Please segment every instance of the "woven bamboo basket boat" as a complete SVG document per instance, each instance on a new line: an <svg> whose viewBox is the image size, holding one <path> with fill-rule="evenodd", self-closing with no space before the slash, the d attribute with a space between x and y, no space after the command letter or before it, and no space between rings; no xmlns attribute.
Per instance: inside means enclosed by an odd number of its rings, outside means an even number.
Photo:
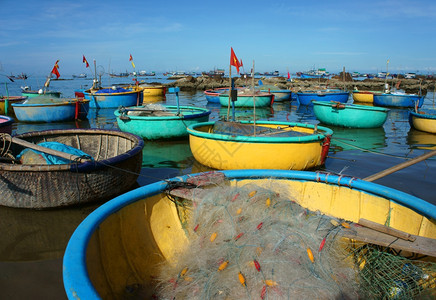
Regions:
<svg viewBox="0 0 436 300"><path fill-rule="evenodd" d="M118 131L94 129L74 129L70 130L56 130L31 132L15 136L15 138L36 144L43 142L58 142L78 149L90 155L94 160L54 165L0 163L0 189L2 193L0 200L0 205L19 208L31 208L38 209L67 206L105 200L127 191L136 182L141 166L142 158L143 140L135 135ZM11 143L8 152L15 157L25 148L15 143Z"/></svg>

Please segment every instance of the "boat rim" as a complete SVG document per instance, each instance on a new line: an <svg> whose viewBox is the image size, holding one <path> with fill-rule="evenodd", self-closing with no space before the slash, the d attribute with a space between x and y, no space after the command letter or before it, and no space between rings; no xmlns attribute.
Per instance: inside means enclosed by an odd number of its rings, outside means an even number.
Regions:
<svg viewBox="0 0 436 300"><path fill-rule="evenodd" d="M100 224L108 217L112 214L133 203L142 199L156 195L163 192L167 187L170 181L184 182L187 178L205 173L197 173L173 178L165 181L156 182L136 189L121 195L103 204L95 210L81 222L72 235L67 245L63 258L63 276L64 288L70 300L78 297L77 293L80 289L80 298L95 299L101 298L90 280L86 266L86 256L88 244L92 235ZM436 219L436 206L416 197L398 190L356 178L316 172L304 171L280 170L271 170L264 169L260 170L234 170L220 171L230 180L259 179L267 177L278 179L289 179L294 180L319 182L358 189L363 192L389 199L407 207L429 218Z"/></svg>
<svg viewBox="0 0 436 300"><path fill-rule="evenodd" d="M332 107L332 104L336 104L345 105L345 108L350 109L366 110L371 111L377 111L384 112L388 113L389 109L382 107L372 106L360 105L352 103L340 103L333 101L321 101L311 100L315 107L316 105Z"/></svg>
<svg viewBox="0 0 436 300"><path fill-rule="evenodd" d="M211 113L211 111L206 108L203 108L191 106L179 106L180 110L184 110L199 111L198 113L188 114L190 115L175 116L177 115L171 116L142 116L128 115L129 119L136 120L176 120L187 119L198 118L212 114ZM163 106L172 110L177 110L177 106L169 105L165 105ZM121 114L119 113L120 109L118 109L113 112L118 119ZM129 106L132 107L146 107L144 106ZM130 107L126 107L124 108L128 108Z"/></svg>
<svg viewBox="0 0 436 300"><path fill-rule="evenodd" d="M86 172L106 167L107 166L117 164L132 157L143 150L144 144L144 140L140 137L134 134L117 130L92 128L90 129L64 129L39 131L29 132L14 136L14 137L22 139L35 136L55 135L64 133L73 134L108 134L128 138L137 143L132 148L125 152L111 157L96 161L94 160L82 162L76 162L67 164L47 165L38 165L34 164L22 165L13 165L5 163L0 163L0 171L10 171L21 172L38 171L45 172L66 170L73 172Z"/></svg>
<svg viewBox="0 0 436 300"><path fill-rule="evenodd" d="M408 112L415 117L421 118L424 119L431 119L436 120L436 114L434 115L423 113L425 114L418 113L411 110Z"/></svg>
<svg viewBox="0 0 436 300"><path fill-rule="evenodd" d="M262 121L256 121L256 125L281 125L314 129L316 128L324 133L311 134L307 136L295 137L278 137L266 136L262 137L256 136L243 136L241 135L235 136L215 133L203 132L196 129L197 127L206 126L212 126L216 123L213 121L211 122L203 122L190 125L187 129L188 133L191 135L203 138L217 140L248 143L303 143L323 140L328 135L333 135L333 130L326 127L311 124L291 122ZM242 124L255 124L251 121L241 121Z"/></svg>
<svg viewBox="0 0 436 300"><path fill-rule="evenodd" d="M10 104L14 107L30 107L49 106L59 106L70 105L74 105L77 103L83 103L90 102L90 100L88 99L75 99L73 98L70 100L60 102L46 103L12 103ZM57 98L60 99L62 98Z"/></svg>

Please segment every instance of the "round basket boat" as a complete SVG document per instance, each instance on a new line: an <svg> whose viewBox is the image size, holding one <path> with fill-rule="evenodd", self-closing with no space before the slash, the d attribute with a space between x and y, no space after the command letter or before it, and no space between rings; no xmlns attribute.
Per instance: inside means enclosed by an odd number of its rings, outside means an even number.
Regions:
<svg viewBox="0 0 436 300"><path fill-rule="evenodd" d="M0 187L2 194L0 205L21 208L34 208L38 209L81 204L94 201L106 200L127 191L135 183L140 171L142 159L143 140L135 135L118 131L93 129L74 129L70 130L55 130L24 133L13 138L36 144L43 142L56 142L79 149L94 159L82 162L72 162L68 164L57 164L51 165L39 163L35 164L0 163ZM14 142L10 144L10 152L15 159L25 148Z"/></svg>
<svg viewBox="0 0 436 300"><path fill-rule="evenodd" d="M254 122L243 121L239 123L229 122L208 122L191 125L188 129L191 150L196 160L203 165L219 170L238 169L267 169L304 170L314 168L324 164L329 147L330 136L334 133L329 128L308 124L287 122L265 121L257 121L254 127Z"/></svg>
<svg viewBox="0 0 436 300"><path fill-rule="evenodd" d="M209 182L209 178L221 174L224 185L229 188L255 185L261 187L271 187L271 184L278 185L302 207L331 217L345 219L351 235L364 229L351 223L364 219L379 224L390 223L388 228L402 231L414 237L416 242L425 248L424 243L431 242L426 249L432 253L436 235L436 207L418 198L393 189L354 178L303 171L265 170L235 170L229 171L205 173L180 177L151 184L126 193L104 204L89 215L76 229L67 246L63 262L63 274L64 286L69 299L121 299L135 296L144 299L151 299L157 287L158 268L165 262L177 263L178 256L182 248L188 244L190 237L187 233L186 223L182 222L183 210L174 199L175 188L183 183L198 184ZM295 252L290 255L296 266L307 262L312 270L316 270L320 253L313 251L313 265L307 256L297 259ZM191 284L195 285L196 281L188 280L191 267L184 279L185 270L174 279L172 286ZM253 240L245 241L241 237L235 250L257 243ZM219 273L219 257L208 257L210 263L216 266L213 277ZM391 236L386 242L391 247L403 247L401 242ZM268 222L257 219L254 224L263 225L262 231L266 228ZM235 223L250 217L244 214L244 218L233 217ZM232 283L236 281L243 294L246 286L240 285L232 276ZM265 263L262 254L257 259L260 264ZM247 278L247 287L252 288L250 278ZM270 275L270 270L263 269L263 274ZM271 284L268 291L272 293L275 285ZM239 268L250 268L250 265L240 265ZM209 288L200 286L198 292ZM222 204L234 202L231 198ZM284 290L278 281L276 287ZM235 239L230 239L229 243L236 243ZM209 243L209 239L205 239L202 244ZM307 212L305 216L309 218L311 213ZM347 231L345 226L339 231ZM229 266L226 270L231 271Z"/></svg>

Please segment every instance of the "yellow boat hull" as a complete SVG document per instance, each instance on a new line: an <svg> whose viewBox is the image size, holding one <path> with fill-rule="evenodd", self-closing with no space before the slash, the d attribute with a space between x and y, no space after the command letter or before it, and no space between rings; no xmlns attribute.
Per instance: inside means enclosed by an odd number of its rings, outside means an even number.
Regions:
<svg viewBox="0 0 436 300"><path fill-rule="evenodd" d="M91 229L89 243L85 234L83 246L86 258L86 274L90 281L74 287L74 280L69 277L68 269L75 276L77 270L71 270L70 264L74 267L74 259L65 266L66 261L64 257L64 278L67 293L81 299L93 299L98 296L104 299L119 299L126 298L128 291L137 288L143 292L152 291L155 284L154 280L158 268L164 261L175 262L178 254L188 243L188 238L180 220L180 214L173 202L163 190L163 183L155 183L119 197L98 210L102 211L97 219L93 220L91 215L89 223L82 226L86 232ZM271 170L247 171L231 171L225 175L239 174L227 183L231 186L241 186L254 183L265 188L279 185L281 190L287 193L303 207L331 216L355 222L362 218L421 237L436 238L436 223L434 218L425 216L415 209L408 208L392 195L382 195L388 188L358 180L333 176L315 175L310 172L287 172L298 173L296 177L280 178L284 171ZM81 252L69 245L65 255L77 255ZM360 185L377 186L374 190L357 187ZM135 295L147 300L151 294ZM95 290L85 291L91 284ZM258 174L270 174L267 178ZM417 198L407 195L413 201ZM312 178L305 180L306 175ZM81 230L82 224L76 232Z"/></svg>
<svg viewBox="0 0 436 300"><path fill-rule="evenodd" d="M436 117L434 118L422 118L412 114L411 118L411 122L413 127L418 130L430 133L436 133Z"/></svg>
<svg viewBox="0 0 436 300"><path fill-rule="evenodd" d="M214 138L213 129L213 124L203 126L199 126L194 128L188 128L190 148L195 159L200 163L211 168L220 170L243 169L270 169L293 170L306 170L318 167L324 163L325 157L324 153L328 150L329 143L323 138L305 142L297 141L293 139L284 139L279 142L274 142L273 137L269 143L268 139L258 140L254 137L247 137L243 136L239 139L226 139ZM314 134L314 128L299 127L295 126L293 130L304 133L310 134ZM196 135L197 132L204 133L208 133L208 135Z"/></svg>
<svg viewBox="0 0 436 300"><path fill-rule="evenodd" d="M353 99L355 102L366 103L373 103L373 93L371 92L353 92Z"/></svg>
<svg viewBox="0 0 436 300"><path fill-rule="evenodd" d="M144 89L143 90L143 96L146 97L155 97L159 96L161 97L165 96L166 91L166 87L162 86L141 86L140 88Z"/></svg>

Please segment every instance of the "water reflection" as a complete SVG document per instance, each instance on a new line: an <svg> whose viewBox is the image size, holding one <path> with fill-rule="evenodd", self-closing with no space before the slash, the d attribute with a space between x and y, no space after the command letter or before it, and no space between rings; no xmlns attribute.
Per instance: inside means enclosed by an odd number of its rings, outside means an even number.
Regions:
<svg viewBox="0 0 436 300"><path fill-rule="evenodd" d="M143 157L142 166L149 168L184 168L189 167L192 163L194 159L191 152L187 138L186 140L170 141L146 141L143 150Z"/></svg>
<svg viewBox="0 0 436 300"><path fill-rule="evenodd" d="M84 218L102 203L98 203L81 207L73 207L61 209L43 210L18 209L0 206L0 230L2 233L2 241L0 244L0 262L17 261L35 261L61 258L71 235Z"/></svg>
<svg viewBox="0 0 436 300"><path fill-rule="evenodd" d="M411 128L407 136L407 142L411 149L433 150L436 150L436 135Z"/></svg>
<svg viewBox="0 0 436 300"><path fill-rule="evenodd" d="M367 129L363 129L347 128L332 126L327 126L334 131L331 143L331 150L335 151L343 151L361 149L374 149L383 148L386 146L386 142L385 131L383 127Z"/></svg>

